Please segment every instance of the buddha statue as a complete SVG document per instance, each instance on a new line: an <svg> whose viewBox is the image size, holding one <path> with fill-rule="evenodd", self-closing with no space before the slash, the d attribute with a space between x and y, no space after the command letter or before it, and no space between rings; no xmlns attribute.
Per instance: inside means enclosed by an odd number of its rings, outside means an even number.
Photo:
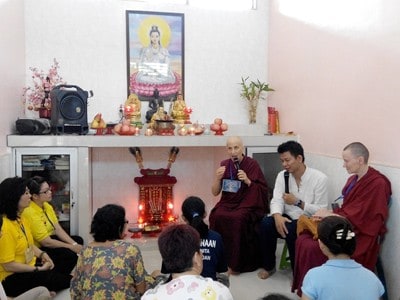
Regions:
<svg viewBox="0 0 400 300"><path fill-rule="evenodd" d="M186 104L183 98L182 94L178 94L177 99L173 102L171 112L171 116L174 120L174 123L181 124L190 124L190 116L188 110L187 112Z"/></svg>
<svg viewBox="0 0 400 300"><path fill-rule="evenodd" d="M141 102L136 94L130 94L128 98L125 102L124 112L125 114L125 118L130 120L130 124L132 125L141 127L142 126L141 117Z"/></svg>
<svg viewBox="0 0 400 300"><path fill-rule="evenodd" d="M149 126L151 128L155 129L155 124L157 120L170 120L170 115L169 117L167 113L164 109L164 107L158 107L157 111L152 115L151 120Z"/></svg>

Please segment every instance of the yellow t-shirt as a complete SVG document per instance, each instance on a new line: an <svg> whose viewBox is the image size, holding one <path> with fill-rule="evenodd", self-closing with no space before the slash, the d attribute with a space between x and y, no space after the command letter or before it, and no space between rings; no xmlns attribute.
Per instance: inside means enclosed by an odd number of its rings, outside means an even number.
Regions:
<svg viewBox="0 0 400 300"><path fill-rule="evenodd" d="M9 272L4 269L2 265L4 263L13 262L17 262L34 266L36 261L35 257L29 262L26 261L26 253L28 248L33 246L33 238L30 229L29 222L22 215L20 221L14 220L16 221L9 220L7 217L3 216L2 236L0 238L0 281L2 281L9 275L13 274L13 272Z"/></svg>
<svg viewBox="0 0 400 300"><path fill-rule="evenodd" d="M43 204L43 209L35 203L36 202L31 201L29 207L25 208L22 214L24 217L28 219L31 227L31 230L36 246L41 248L40 241L54 234L54 229L55 231L54 225L58 223L57 217L53 208L49 203L45 202Z"/></svg>

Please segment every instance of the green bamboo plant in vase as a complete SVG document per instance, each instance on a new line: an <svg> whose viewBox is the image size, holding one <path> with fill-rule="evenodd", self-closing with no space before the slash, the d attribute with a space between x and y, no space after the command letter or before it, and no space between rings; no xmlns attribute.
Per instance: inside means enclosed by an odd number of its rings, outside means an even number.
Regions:
<svg viewBox="0 0 400 300"><path fill-rule="evenodd" d="M256 116L258 103L261 98L260 95L264 92L275 91L271 87L270 89L269 84L259 81L261 80L252 81L248 81L250 77L243 78L242 76L240 84L242 88L240 96L248 102L249 114L249 120L250 124L256 123Z"/></svg>

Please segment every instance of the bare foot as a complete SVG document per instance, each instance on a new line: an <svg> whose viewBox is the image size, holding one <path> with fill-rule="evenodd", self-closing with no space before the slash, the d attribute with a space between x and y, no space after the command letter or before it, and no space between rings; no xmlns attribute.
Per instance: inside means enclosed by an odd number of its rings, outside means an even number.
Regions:
<svg viewBox="0 0 400 300"><path fill-rule="evenodd" d="M162 275L160 270L154 270L151 274L152 277L155 278L160 275Z"/></svg>
<svg viewBox="0 0 400 300"><path fill-rule="evenodd" d="M233 271L229 266L228 269L228 273L227 271L228 275L238 275L241 273L239 272Z"/></svg>
<svg viewBox="0 0 400 300"><path fill-rule="evenodd" d="M259 278L264 280L268 278L273 275L276 271L275 267L274 269L273 269L269 271L264 270L266 269L262 269L257 273L259 274L257 274Z"/></svg>

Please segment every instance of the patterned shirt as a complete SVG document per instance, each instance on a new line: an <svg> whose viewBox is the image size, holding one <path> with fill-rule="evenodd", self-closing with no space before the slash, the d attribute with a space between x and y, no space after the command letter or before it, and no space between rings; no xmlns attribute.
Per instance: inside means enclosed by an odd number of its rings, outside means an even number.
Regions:
<svg viewBox="0 0 400 300"><path fill-rule="evenodd" d="M165 300L169 299L174 300L183 299L226 300L233 300L233 297L228 288L222 284L209 278L205 278L201 276L191 275L185 275L174 279L167 283L163 284L159 284L156 288L149 290L143 295L142 300Z"/></svg>
<svg viewBox="0 0 400 300"><path fill-rule="evenodd" d="M88 299L97 300L112 299L116 300L131 299L140 299L140 294L135 290L135 285L147 280L151 280L145 270L141 253L138 247L127 241L120 240L116 240L109 246L86 246L80 253L77 264L75 273L71 282L71 299Z"/></svg>

